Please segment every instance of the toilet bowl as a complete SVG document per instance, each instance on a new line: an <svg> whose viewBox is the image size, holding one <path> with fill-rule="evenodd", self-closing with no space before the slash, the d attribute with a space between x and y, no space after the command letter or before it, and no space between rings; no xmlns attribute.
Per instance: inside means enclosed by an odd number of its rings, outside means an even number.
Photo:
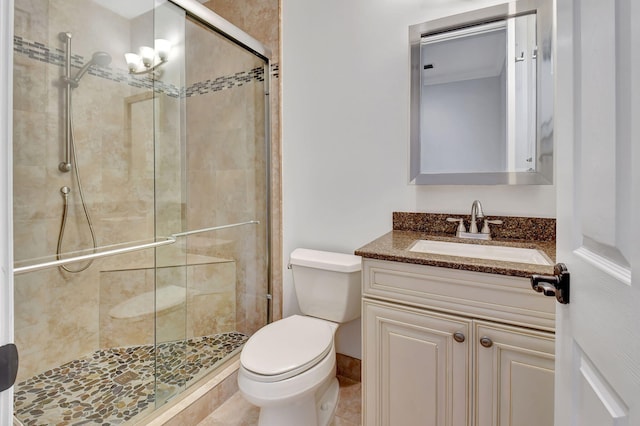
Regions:
<svg viewBox="0 0 640 426"><path fill-rule="evenodd" d="M260 408L259 426L327 426L334 416L338 397L338 382L336 376L336 356L334 338L338 325L360 317L360 257L346 254L341 254L303 249L296 249L291 255L290 262L294 277L294 286L304 315L294 315L272 323L262 328L249 338L242 351L238 376L239 389L245 399Z"/></svg>

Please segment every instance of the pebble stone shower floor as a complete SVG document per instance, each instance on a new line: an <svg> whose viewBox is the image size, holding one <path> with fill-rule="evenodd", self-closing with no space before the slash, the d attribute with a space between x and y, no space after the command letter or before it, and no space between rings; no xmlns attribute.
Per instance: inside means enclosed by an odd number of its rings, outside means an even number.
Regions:
<svg viewBox="0 0 640 426"><path fill-rule="evenodd" d="M157 397L161 401L182 387L205 374L211 367L242 346L249 336L236 332L200 337L178 342L162 343L157 348L157 366L155 361L156 351L153 345L137 346L99 350L86 357L69 362L40 374L16 385L14 397L14 409L16 417L26 426L43 425L83 425L90 424L113 425L122 424L154 405ZM153 392L156 385L154 378L157 369L157 392Z"/></svg>

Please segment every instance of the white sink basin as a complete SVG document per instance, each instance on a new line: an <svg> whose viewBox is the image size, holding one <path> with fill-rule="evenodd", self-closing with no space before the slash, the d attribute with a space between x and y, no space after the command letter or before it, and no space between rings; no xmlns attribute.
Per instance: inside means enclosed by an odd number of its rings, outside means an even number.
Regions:
<svg viewBox="0 0 640 426"><path fill-rule="evenodd" d="M551 261L541 251L534 249L493 245L483 245L427 240L417 240L416 243L408 250L413 252L428 253L444 255L475 258L542 265L552 265Z"/></svg>

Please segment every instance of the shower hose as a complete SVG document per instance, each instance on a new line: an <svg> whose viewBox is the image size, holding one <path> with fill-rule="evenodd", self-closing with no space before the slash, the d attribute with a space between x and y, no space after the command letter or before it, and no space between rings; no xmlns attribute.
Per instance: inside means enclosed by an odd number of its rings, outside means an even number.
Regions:
<svg viewBox="0 0 640 426"><path fill-rule="evenodd" d="M71 95L69 98L70 105L68 109L69 113L67 118L70 122L70 145L72 153L74 174L78 189L79 196L86 220L90 231L94 253L97 249L97 244L94 230L90 215L86 204L81 182L76 152L73 118L71 103ZM71 188L67 186L63 186L60 190L63 198L63 206L62 219L58 238L56 254L57 259L61 261L62 255L62 247L69 210L69 195L71 192ZM83 271L90 267L94 260L90 260L79 269L73 269L66 265L61 265L60 268L71 273L78 273Z"/></svg>

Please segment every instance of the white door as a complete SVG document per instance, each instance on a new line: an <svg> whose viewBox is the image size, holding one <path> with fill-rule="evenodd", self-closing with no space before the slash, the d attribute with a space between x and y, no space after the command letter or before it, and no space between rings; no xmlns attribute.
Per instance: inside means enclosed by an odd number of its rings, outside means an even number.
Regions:
<svg viewBox="0 0 640 426"><path fill-rule="evenodd" d="M640 25L640 0L557 0L556 93L555 138L557 150L558 261L565 263L571 275L570 304L557 306L555 426L640 425Z"/></svg>
<svg viewBox="0 0 640 426"><path fill-rule="evenodd" d="M0 346L13 342L13 297L12 244L11 201L12 195L11 186L12 178L11 155L12 115L11 111L12 105L12 86L13 64L12 52L13 48L13 0L1 0L0 5ZM12 388L0 393L0 425L5 426L11 425L13 396Z"/></svg>

